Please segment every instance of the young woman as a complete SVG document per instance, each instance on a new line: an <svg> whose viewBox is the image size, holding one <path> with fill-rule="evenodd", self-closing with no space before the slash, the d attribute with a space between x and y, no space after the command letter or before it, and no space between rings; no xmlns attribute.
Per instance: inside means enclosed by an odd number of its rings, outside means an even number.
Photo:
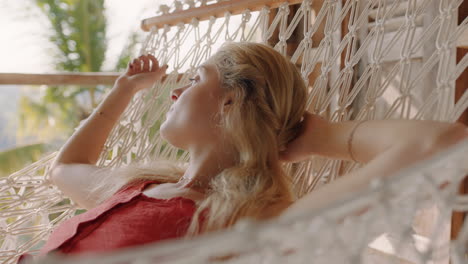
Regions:
<svg viewBox="0 0 468 264"><path fill-rule="evenodd" d="M210 58L198 68L190 83L171 92L173 104L160 128L160 135L171 144L190 153L190 161L187 167L182 168L160 160L149 163L132 164L118 169L99 168L95 166L109 133L135 93L150 86L164 76L167 66L160 66L153 55L142 56L132 61L124 74L119 77L110 93L86 122L63 146L52 166L51 179L65 194L88 211L64 222L56 228L41 251L41 255L53 252L68 254L108 251L173 238L187 237L228 227L245 217L261 220L280 216L288 217L308 209L322 207L366 186L372 178L387 176L408 165L456 143L466 137L466 127L462 124L431 121L383 120L361 122L351 121L332 123L306 111L307 90L299 72L289 60L267 45L253 43L226 43ZM363 168L343 177L296 201L291 185L291 178L281 169L280 162L295 162L307 159L311 155L320 155L336 159L353 160L367 164Z"/></svg>

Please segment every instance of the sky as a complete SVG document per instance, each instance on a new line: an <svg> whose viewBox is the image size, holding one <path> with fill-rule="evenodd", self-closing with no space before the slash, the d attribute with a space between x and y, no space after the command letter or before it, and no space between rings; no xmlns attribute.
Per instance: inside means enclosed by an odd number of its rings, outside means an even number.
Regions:
<svg viewBox="0 0 468 264"><path fill-rule="evenodd" d="M0 0L0 73L14 72L33 73L45 73L54 71L52 64L52 51L53 47L48 40L50 32L50 24L45 16L34 3L34 0ZM155 15L157 9L160 4L169 4L172 0L106 0L105 4L109 26L108 29L109 49L106 55L106 63L102 70L110 70L125 43L130 32L135 31L143 32L140 29L140 21L145 18L150 17Z"/></svg>

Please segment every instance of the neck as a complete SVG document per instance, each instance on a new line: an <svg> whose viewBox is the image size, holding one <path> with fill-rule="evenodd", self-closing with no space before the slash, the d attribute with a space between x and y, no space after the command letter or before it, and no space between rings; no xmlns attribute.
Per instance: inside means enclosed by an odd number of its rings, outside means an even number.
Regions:
<svg viewBox="0 0 468 264"><path fill-rule="evenodd" d="M190 160L189 165L182 179L179 183L182 188L189 188L199 192L205 193L209 188L209 184L212 178L213 178L225 169L233 166L236 164L234 151L232 149L220 148L219 145L212 145L210 146L204 145L203 148L193 148L189 150L190 156Z"/></svg>

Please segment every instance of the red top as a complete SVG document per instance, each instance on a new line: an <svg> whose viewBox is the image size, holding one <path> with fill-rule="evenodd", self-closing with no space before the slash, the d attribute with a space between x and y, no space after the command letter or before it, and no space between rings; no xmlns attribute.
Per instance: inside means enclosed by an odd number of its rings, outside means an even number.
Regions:
<svg viewBox="0 0 468 264"><path fill-rule="evenodd" d="M55 228L44 247L40 250L39 257L53 251L68 254L73 254L85 252L101 252L110 251L121 248L135 246L155 242L161 240L182 237L186 232L196 209L194 200L183 197L176 197L168 199L159 199L146 196L142 192L148 184L160 182L154 180L138 180L123 187L107 200L96 207L82 214L73 217L65 221ZM18 263L32 256L28 254L22 254Z"/></svg>

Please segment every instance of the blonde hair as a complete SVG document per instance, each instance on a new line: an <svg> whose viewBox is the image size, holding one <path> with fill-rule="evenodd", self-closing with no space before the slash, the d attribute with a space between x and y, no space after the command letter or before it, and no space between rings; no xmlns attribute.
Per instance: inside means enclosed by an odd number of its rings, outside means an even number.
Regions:
<svg viewBox="0 0 468 264"><path fill-rule="evenodd" d="M216 64L220 77L220 88L235 95L230 110L221 114L223 131L233 144L238 152L238 165L227 168L211 180L205 200L196 202L197 208L186 234L186 239L202 232L219 230L233 225L242 218L262 219L267 209L274 205L295 200L291 178L281 169L274 170L270 160L294 138L300 130L299 124L306 108L306 90L305 83L295 65L275 50L267 45L247 42L227 42L206 62ZM124 185L139 179L154 179L162 182L175 183L183 176L185 168L167 161L158 160L147 163L137 163L116 169L114 173L109 173L108 179L103 179L103 184L96 187L94 191L107 193L101 201L107 198ZM199 217L205 209L209 209L204 222L200 222Z"/></svg>

